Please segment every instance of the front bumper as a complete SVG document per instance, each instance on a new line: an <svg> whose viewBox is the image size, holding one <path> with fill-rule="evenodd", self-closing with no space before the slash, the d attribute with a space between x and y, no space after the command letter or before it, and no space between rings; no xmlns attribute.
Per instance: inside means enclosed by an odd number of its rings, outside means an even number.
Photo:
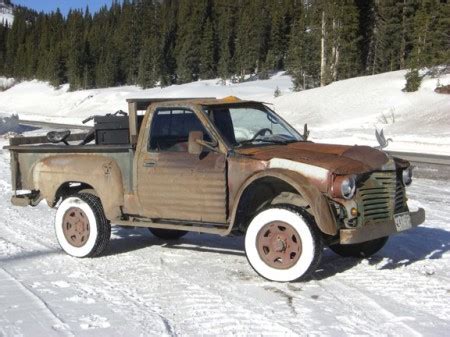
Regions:
<svg viewBox="0 0 450 337"><path fill-rule="evenodd" d="M393 218L383 223L369 224L358 228L348 229L340 229L340 244L353 244L360 243L372 240L402 232L397 229ZM424 209L420 208L415 212L410 212L411 222L412 228L416 227L421 224L425 221L425 213Z"/></svg>

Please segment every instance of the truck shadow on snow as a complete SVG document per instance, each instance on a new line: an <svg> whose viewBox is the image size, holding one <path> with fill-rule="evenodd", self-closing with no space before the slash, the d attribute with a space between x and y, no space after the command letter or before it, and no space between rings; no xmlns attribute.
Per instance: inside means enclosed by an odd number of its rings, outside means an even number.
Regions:
<svg viewBox="0 0 450 337"><path fill-rule="evenodd" d="M160 246L168 249L172 249L198 252L204 254L206 253L245 257L243 237L220 237L215 235L190 233L178 241L166 241L156 238L145 229L131 230L115 228L108 255L115 255L147 248L151 246ZM405 267L419 261L441 259L443 255L450 250L450 232L441 229L425 227L419 227L406 233L391 237L384 248L368 259L369 265L376 266L381 270ZM319 267L313 275L313 279L322 280L344 272L360 264L362 260L357 258L343 258L326 249Z"/></svg>
<svg viewBox="0 0 450 337"><path fill-rule="evenodd" d="M113 229L113 238L111 241L110 248L107 255L113 255L125 253L146 248L152 246L160 246L168 249L196 251L206 253L214 253L226 255L242 256L245 257L244 246L244 237L221 237L216 235L189 233L181 239L173 241L168 241L160 239L154 236L147 229L133 229L133 230L117 227Z"/></svg>
<svg viewBox="0 0 450 337"><path fill-rule="evenodd" d="M450 250L450 232L437 228L419 227L408 232L391 237L384 248L374 255L367 259L369 265L376 266L381 270L393 270L399 268L408 266L419 261L441 259L445 253ZM314 279L321 280L346 271L361 263L362 260L357 258L343 258L335 254L327 249L323 257L320 265L313 277Z"/></svg>

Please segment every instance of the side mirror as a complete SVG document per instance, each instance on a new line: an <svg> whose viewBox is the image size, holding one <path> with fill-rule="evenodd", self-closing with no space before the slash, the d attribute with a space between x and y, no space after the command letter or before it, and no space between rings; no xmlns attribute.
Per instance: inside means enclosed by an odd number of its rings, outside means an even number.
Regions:
<svg viewBox="0 0 450 337"><path fill-rule="evenodd" d="M198 155L202 153L203 151L203 145L199 144L204 141L203 140L203 136L204 136L202 131L192 131L189 133L188 148L188 152L191 154Z"/></svg>

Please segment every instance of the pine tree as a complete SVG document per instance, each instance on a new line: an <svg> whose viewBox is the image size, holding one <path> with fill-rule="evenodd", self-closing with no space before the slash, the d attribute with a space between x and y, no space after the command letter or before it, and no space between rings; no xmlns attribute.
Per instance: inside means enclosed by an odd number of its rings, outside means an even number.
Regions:
<svg viewBox="0 0 450 337"><path fill-rule="evenodd" d="M110 87L118 85L119 71L119 60L117 55L114 50L110 47L106 47L100 56L100 58L96 68L96 83L97 87L102 88Z"/></svg>
<svg viewBox="0 0 450 337"><path fill-rule="evenodd" d="M306 29L306 16L303 8L297 13L297 17L292 26L290 37L287 59L287 69L293 78L294 88L295 92L308 87L306 81L308 74L306 54L306 36L308 33Z"/></svg>
<svg viewBox="0 0 450 337"><path fill-rule="evenodd" d="M150 1L142 6L141 12L145 17L146 19L143 24L142 29L142 37L144 41L139 57L138 80L139 85L144 88L153 88L161 78L162 69L161 65L162 61L161 56L160 28L159 19L160 15L159 6L152 3L152 1Z"/></svg>
<svg viewBox="0 0 450 337"><path fill-rule="evenodd" d="M372 30L368 44L367 60L365 66L367 73L372 74L387 71L397 70L405 67L406 61L410 52L412 41L411 33L414 14L417 9L418 0L409 0L389 1L375 0L373 5L372 24Z"/></svg>
<svg viewBox="0 0 450 337"><path fill-rule="evenodd" d="M232 76L234 68L235 33L235 5L231 4L226 0L217 0L215 9L217 17L217 28L219 60L218 63L218 75L224 80Z"/></svg>
<svg viewBox="0 0 450 337"><path fill-rule="evenodd" d="M261 63L266 59L267 49L269 38L270 26L266 19L268 15L264 0L254 0L239 8L239 17L237 25L236 44L236 68L242 80L246 74L258 73Z"/></svg>
<svg viewBox="0 0 450 337"><path fill-rule="evenodd" d="M441 64L446 64L450 63L449 53L450 41L450 19L448 15L450 14L450 5L443 2L431 0L423 0L414 16L413 25L413 47L409 63L410 69L418 69L426 67L432 67Z"/></svg>
<svg viewBox="0 0 450 337"><path fill-rule="evenodd" d="M201 43L200 66L200 77L203 79L210 79L216 77L216 48L215 33L210 19L208 18L206 22L205 26L203 30L203 34Z"/></svg>
<svg viewBox="0 0 450 337"><path fill-rule="evenodd" d="M133 1L125 0L123 3L119 22L117 23L118 27L115 31L115 42L117 50L120 54L120 66L121 82L132 85L137 83L138 71L139 63L137 62L142 45L141 36L142 38L141 30L143 17L141 13L142 11L142 1Z"/></svg>
<svg viewBox="0 0 450 337"><path fill-rule="evenodd" d="M288 23L286 19L285 6L286 4L275 2L273 6L270 9L272 16L270 31L269 49L267 54L266 61L266 65L268 69L279 70L283 69L287 50L287 36L286 32L287 30L286 26Z"/></svg>
<svg viewBox="0 0 450 337"><path fill-rule="evenodd" d="M345 1L341 4L337 3L337 5L334 9L335 14L332 20L332 37L333 39L331 51L331 75L333 81L344 79L356 76L361 73L362 69L361 60L361 54L358 48L358 44L361 38L359 27L359 14L358 9L354 1Z"/></svg>
<svg viewBox="0 0 450 337"><path fill-rule="evenodd" d="M161 54L160 57L163 61L161 65L161 86L166 86L176 82L176 69L177 67L175 53L177 30L178 4L178 0L166 0L163 4L159 5L157 1L156 4L160 19L159 28L161 38L160 47Z"/></svg>
<svg viewBox="0 0 450 337"><path fill-rule="evenodd" d="M155 86L159 80L160 76L160 53L158 47L157 40L151 37L149 37L145 42L139 59L138 82L139 85L144 88L151 88Z"/></svg>
<svg viewBox="0 0 450 337"><path fill-rule="evenodd" d="M51 48L49 54L49 72L47 76L49 81L53 86L58 87L63 84L67 83L68 80L67 75L67 64L66 66L67 59L64 50L63 43L55 43Z"/></svg>
<svg viewBox="0 0 450 337"><path fill-rule="evenodd" d="M4 75L4 67L6 55L6 44L8 29L6 26L0 24L0 75Z"/></svg>
<svg viewBox="0 0 450 337"><path fill-rule="evenodd" d="M68 49L67 70L67 74L71 90L75 90L83 88L83 81L85 68L86 52L86 48L84 34L84 25L83 14L80 10L69 11L67 22L67 37L66 35Z"/></svg>
<svg viewBox="0 0 450 337"><path fill-rule="evenodd" d="M197 80L199 76L200 69L199 69L201 53L201 40L203 24L206 19L208 11L208 0L200 0L193 2L186 0L180 0L179 2L177 42L176 54L177 66L177 75L179 84Z"/></svg>

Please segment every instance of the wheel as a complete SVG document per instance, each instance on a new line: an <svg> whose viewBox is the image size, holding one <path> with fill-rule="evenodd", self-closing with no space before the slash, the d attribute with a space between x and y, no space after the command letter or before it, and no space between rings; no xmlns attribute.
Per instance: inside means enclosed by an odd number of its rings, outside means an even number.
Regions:
<svg viewBox="0 0 450 337"><path fill-rule="evenodd" d="M63 200L57 211L55 221L55 230L57 239L62 249L69 255L80 258L97 256L103 253L107 247L109 243L111 232L110 222L106 219L100 199L96 196L86 193L79 193Z"/></svg>
<svg viewBox="0 0 450 337"><path fill-rule="evenodd" d="M185 231L173 230L161 229L153 228L149 228L149 230L152 234L161 239L166 240L177 240L186 235L188 233Z"/></svg>
<svg viewBox="0 0 450 337"><path fill-rule="evenodd" d="M345 257L349 257L364 258L369 257L376 253L381 249L382 249L388 240L388 237L383 237L381 238L361 243L344 245L338 244L328 246L332 251L341 256Z"/></svg>
<svg viewBox="0 0 450 337"><path fill-rule="evenodd" d="M290 206L275 206L262 211L256 215L248 226L245 238L245 251L249 263L258 274L271 281L288 282L307 278L315 271L320 261L323 250L323 242L319 231L311 216L301 208Z"/></svg>

